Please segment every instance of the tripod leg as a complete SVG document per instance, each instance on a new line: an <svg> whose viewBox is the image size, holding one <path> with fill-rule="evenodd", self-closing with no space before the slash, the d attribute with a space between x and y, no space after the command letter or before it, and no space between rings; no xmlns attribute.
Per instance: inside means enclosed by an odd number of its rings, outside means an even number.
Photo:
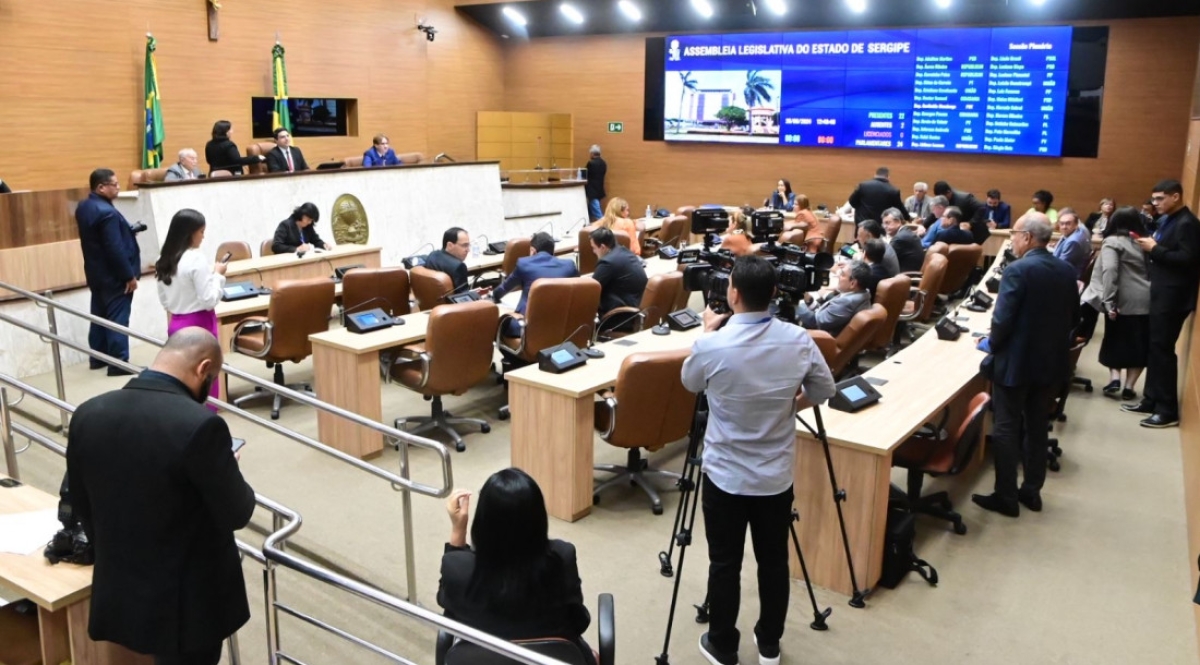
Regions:
<svg viewBox="0 0 1200 665"><path fill-rule="evenodd" d="M700 488L697 484L694 490L694 497L689 505L690 509L687 519L687 528L679 532L677 539L679 544L678 574L674 582L668 619L662 653L654 659L658 665L669 665L669 647L673 626L686 551L692 540L692 532L699 503ZM708 604L706 599L704 605L698 607L697 622L702 623L701 616L707 621L707 610Z"/></svg>
<svg viewBox="0 0 1200 665"><path fill-rule="evenodd" d="M792 520L789 525L792 541L797 553L798 558L805 581L806 589L812 605L815 620L809 625L813 630L824 631L828 629L826 618L832 613L832 608L820 609L816 600L803 553L799 541L795 525L799 520L799 512L794 508L791 513Z"/></svg>

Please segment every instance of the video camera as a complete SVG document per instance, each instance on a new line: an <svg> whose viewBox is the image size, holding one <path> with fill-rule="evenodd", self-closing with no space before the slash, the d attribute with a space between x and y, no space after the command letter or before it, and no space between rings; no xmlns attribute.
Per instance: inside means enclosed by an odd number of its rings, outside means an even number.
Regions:
<svg viewBox="0 0 1200 665"><path fill-rule="evenodd" d="M63 562L91 566L94 562L94 550L72 506L68 482L68 476L64 475L60 488L60 497L57 516L63 528L56 533L44 551L45 558L52 564Z"/></svg>
<svg viewBox="0 0 1200 665"><path fill-rule="evenodd" d="M803 248L790 244L779 245L775 243L783 231L785 218L781 212L772 210L750 212L751 229L750 234L753 243L765 243L762 250L775 265L779 295L772 307L774 315L790 322L795 321L795 299L803 293L821 288L834 261L829 253L806 253ZM729 213L721 208L699 208L692 213L692 233L705 236L704 249L686 249L679 252L678 260L684 274L683 286L686 291L703 291L707 307L718 313L728 312L727 293L731 271L736 258L729 250L712 251L713 236L729 227Z"/></svg>

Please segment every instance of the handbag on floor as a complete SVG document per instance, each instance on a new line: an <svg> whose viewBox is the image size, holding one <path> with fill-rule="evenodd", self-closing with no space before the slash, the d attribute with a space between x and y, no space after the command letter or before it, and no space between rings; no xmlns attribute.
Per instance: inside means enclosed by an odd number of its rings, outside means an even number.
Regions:
<svg viewBox="0 0 1200 665"><path fill-rule="evenodd" d="M916 528L916 515L897 502L889 502L885 540L885 548L879 585L892 589L896 588L910 572L916 572L933 587L938 584L938 574L933 566L915 554L914 547Z"/></svg>

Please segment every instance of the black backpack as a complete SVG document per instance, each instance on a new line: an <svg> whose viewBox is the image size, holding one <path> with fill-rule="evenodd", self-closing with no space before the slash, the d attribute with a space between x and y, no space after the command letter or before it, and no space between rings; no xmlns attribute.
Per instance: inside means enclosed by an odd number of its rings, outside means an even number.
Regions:
<svg viewBox="0 0 1200 665"><path fill-rule="evenodd" d="M889 504L886 527L885 548L879 585L892 589L896 588L909 572L916 572L932 586L937 586L938 576L936 569L930 564L916 555L914 550L916 515L895 501Z"/></svg>

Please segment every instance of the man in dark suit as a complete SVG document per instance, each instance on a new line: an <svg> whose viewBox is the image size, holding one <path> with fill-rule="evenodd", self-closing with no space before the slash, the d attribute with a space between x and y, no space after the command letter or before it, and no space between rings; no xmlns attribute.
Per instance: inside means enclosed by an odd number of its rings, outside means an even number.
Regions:
<svg viewBox="0 0 1200 665"><path fill-rule="evenodd" d="M962 211L953 206L945 206L941 218L934 224L930 225L922 240L922 245L927 249L937 242L943 242L949 245L960 244L972 244L974 240L968 223L963 221L964 217ZM938 207L935 201L934 208Z"/></svg>
<svg viewBox="0 0 1200 665"><path fill-rule="evenodd" d="M604 186L607 168L607 164L601 156L601 148L597 145L592 145L589 152L590 156L586 169L585 195L587 199L590 219L594 221L601 218L603 214L601 202L606 196L605 186Z"/></svg>
<svg viewBox="0 0 1200 665"><path fill-rule="evenodd" d="M528 294L534 282L542 278L566 278L579 276L578 269L573 261L554 256L555 242L551 235L542 231L533 235L530 242L530 256L518 259L514 270L491 294L494 301L498 302L508 293L517 287L522 289L521 296L515 311L522 316L526 310ZM508 319L505 334L510 337L520 337L520 326L515 319Z"/></svg>
<svg viewBox="0 0 1200 665"><path fill-rule="evenodd" d="M602 290L599 312L601 316L618 307L639 307L648 279L640 258L617 242L611 229L601 227L591 232L589 238L593 250L598 257L598 261L592 277L601 284Z"/></svg>
<svg viewBox="0 0 1200 665"><path fill-rule="evenodd" d="M1042 509L1041 489L1044 483L1047 465L1048 428L1053 399L1070 377L1069 350L1079 311L1079 298L1073 268L1045 250L1053 231L1046 215L1035 212L1018 221L1012 231L1012 249L1019 258L1005 269L995 304L987 346L991 355L983 361L993 383L995 491L990 495L974 495L971 500L985 509L1013 517L1019 516L1019 503L1036 512ZM1017 467L1023 465L1024 479L1018 490Z"/></svg>
<svg viewBox="0 0 1200 665"><path fill-rule="evenodd" d="M241 476L226 421L202 406L221 367L222 354L217 340L206 330L189 326L171 336L150 367L123 388L88 400L77 409L69 434L67 470L70 499L95 552L89 626L91 639L112 641L140 653L153 654L158 665L213 665L219 661L222 641L249 620L249 608L234 532L248 524L255 506L254 492Z"/></svg>
<svg viewBox="0 0 1200 665"><path fill-rule="evenodd" d="M91 291L90 313L122 326L129 326L133 292L137 289L140 272L140 250L129 223L112 203L121 189L113 170L100 168L92 172L89 179L91 194L78 205L75 213L84 261L86 281ZM91 349L122 360L129 360L128 336L93 323L89 328L88 342ZM91 369L107 367L109 376L127 375L127 371L93 358L88 362Z"/></svg>
<svg viewBox="0 0 1200 665"><path fill-rule="evenodd" d="M1184 323L1195 307L1200 276L1200 221L1183 203L1183 188L1177 180L1165 180L1156 184L1151 198L1159 215L1157 230L1152 237L1136 240L1148 257L1148 270L1150 279L1149 354L1143 402L1122 406L1125 410L1149 415L1140 424L1145 427L1158 428L1177 426L1179 421L1178 388L1178 363L1175 347Z"/></svg>
<svg viewBox="0 0 1200 665"><path fill-rule="evenodd" d="M312 202L306 202L295 208L290 216L279 223L273 238L272 251L276 254L283 254L297 252L308 252L317 249L326 250L333 248L333 243L328 243L320 238L315 229L315 223L319 221L320 215L318 208Z"/></svg>
<svg viewBox="0 0 1200 665"><path fill-rule="evenodd" d="M987 192L985 205L979 208L976 214L976 218L985 224L989 230L994 229L1008 229L1011 225L1011 206L1002 200L1001 193L998 189L992 189Z"/></svg>
<svg viewBox="0 0 1200 665"><path fill-rule="evenodd" d="M885 231L884 239L891 247L896 257L901 272L921 271L924 262L925 250L914 230L920 224L908 224L906 216L900 209L890 208L883 215L882 224Z"/></svg>
<svg viewBox="0 0 1200 665"><path fill-rule="evenodd" d="M961 220L971 222L971 233L976 244L983 244L991 234L984 220L976 220L979 209L982 205L971 193L956 191L945 181L935 182L934 191L935 196L946 196L948 206L957 207L961 212Z"/></svg>
<svg viewBox="0 0 1200 665"><path fill-rule="evenodd" d="M443 233L443 248L430 253L426 258L424 267L444 273L450 276L455 292L465 290L470 272L464 262L471 250L471 244L468 232L460 227L451 227Z"/></svg>
<svg viewBox="0 0 1200 665"><path fill-rule="evenodd" d="M898 189L889 182L889 168L879 166L873 179L861 182L849 196L849 203L855 210L855 222L859 223L865 220L879 220L885 210L889 208L904 208L904 201Z"/></svg>
<svg viewBox="0 0 1200 665"><path fill-rule="evenodd" d="M863 252L864 260L870 270L870 275L866 284L866 290L873 299L880 281L894 277L897 273L892 272L885 266L885 250L887 246L882 239L872 238L865 243Z"/></svg>
<svg viewBox="0 0 1200 665"><path fill-rule="evenodd" d="M297 172L310 170L300 149L291 145L291 136L287 129L281 127L274 130L274 139L277 146L266 155L266 162L269 172Z"/></svg>
<svg viewBox="0 0 1200 665"><path fill-rule="evenodd" d="M805 328L823 330L836 338L857 313L870 308L873 295L866 290L871 281L871 268L863 261L853 261L841 266L838 272L836 287L834 291L818 299L811 299L810 294L805 294L805 301L798 304L796 314L796 323Z"/></svg>

